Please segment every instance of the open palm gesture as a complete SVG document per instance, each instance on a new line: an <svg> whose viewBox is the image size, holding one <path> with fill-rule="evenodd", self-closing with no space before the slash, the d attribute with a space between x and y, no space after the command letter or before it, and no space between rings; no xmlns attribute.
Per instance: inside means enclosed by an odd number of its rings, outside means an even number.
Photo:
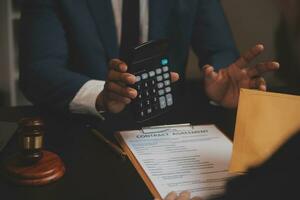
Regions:
<svg viewBox="0 0 300 200"><path fill-rule="evenodd" d="M279 67L279 63L270 61L268 62L260 63L254 66L248 67L250 62L264 51L264 45L258 44L248 51L243 55L235 62L229 66L220 70L217 73L212 66L208 65L203 67L204 72L205 84L205 89L208 96L214 101L220 104L225 107L231 108L235 108L238 104L239 94L240 88L257 89L264 91L266 91L267 86L265 81L262 75L267 72L276 71Z"/></svg>

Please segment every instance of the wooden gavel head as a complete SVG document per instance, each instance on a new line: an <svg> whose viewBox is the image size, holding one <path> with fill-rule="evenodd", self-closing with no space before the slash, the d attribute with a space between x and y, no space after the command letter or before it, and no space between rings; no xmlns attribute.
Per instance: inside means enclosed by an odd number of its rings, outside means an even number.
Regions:
<svg viewBox="0 0 300 200"><path fill-rule="evenodd" d="M43 150L42 152L43 147L44 127L44 122L39 118L24 118L19 122L19 126L18 130L19 134L19 146L21 154L21 158L24 164L26 164L30 165L35 163L39 161L43 156Z"/></svg>

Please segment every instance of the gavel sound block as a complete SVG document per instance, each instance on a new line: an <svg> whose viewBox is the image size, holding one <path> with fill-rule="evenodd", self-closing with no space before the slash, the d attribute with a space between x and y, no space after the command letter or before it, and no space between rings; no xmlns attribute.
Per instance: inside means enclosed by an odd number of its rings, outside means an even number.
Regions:
<svg viewBox="0 0 300 200"><path fill-rule="evenodd" d="M38 118L28 118L20 121L18 130L19 138L19 142L20 152L14 155L3 162L2 167L2 174L9 180L14 183L24 185L44 185L55 181L59 179L63 176L65 172L65 168L63 163L61 159L55 154L51 152L43 150L43 146L44 124L42 120Z"/></svg>

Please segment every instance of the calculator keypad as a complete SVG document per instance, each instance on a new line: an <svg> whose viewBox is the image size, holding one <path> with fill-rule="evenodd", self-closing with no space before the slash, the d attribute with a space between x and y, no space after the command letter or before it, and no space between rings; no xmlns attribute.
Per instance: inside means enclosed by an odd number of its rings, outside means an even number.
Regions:
<svg viewBox="0 0 300 200"><path fill-rule="evenodd" d="M134 107L140 119L146 119L159 114L167 109L173 105L173 98L171 84L170 73L169 68L166 62L161 62L161 65L155 68L152 68L148 71L145 70L141 72L136 74L136 80L135 87L138 91L138 95L134 102Z"/></svg>

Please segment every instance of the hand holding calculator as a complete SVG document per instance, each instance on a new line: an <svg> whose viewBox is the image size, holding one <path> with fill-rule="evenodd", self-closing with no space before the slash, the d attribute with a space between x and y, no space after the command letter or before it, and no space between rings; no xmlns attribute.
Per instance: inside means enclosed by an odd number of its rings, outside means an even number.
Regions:
<svg viewBox="0 0 300 200"><path fill-rule="evenodd" d="M167 55L167 51L168 45L165 40L160 40L158 41L151 41L140 45L134 48L131 55L129 57L127 62L128 66L128 72L136 76L136 82L133 87L138 91L138 95L131 105L134 114L137 121L140 122L150 119L162 114L169 110L174 104L174 99L172 91L171 81L170 66L170 62Z"/></svg>

